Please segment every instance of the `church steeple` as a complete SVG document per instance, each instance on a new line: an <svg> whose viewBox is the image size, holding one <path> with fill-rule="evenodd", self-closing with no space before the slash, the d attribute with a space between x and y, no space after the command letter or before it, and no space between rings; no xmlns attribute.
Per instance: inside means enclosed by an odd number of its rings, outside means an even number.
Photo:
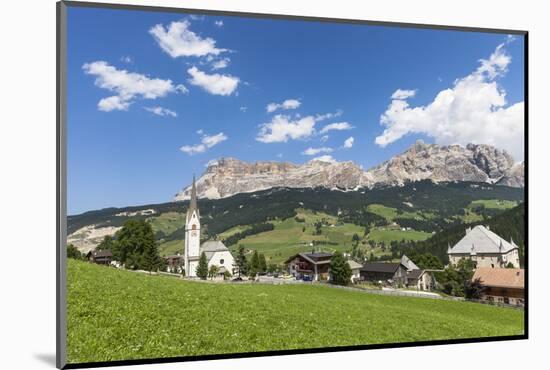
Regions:
<svg viewBox="0 0 550 370"><path fill-rule="evenodd" d="M195 179L195 175L193 175L193 179L191 192L190 203L189 208L187 213L188 217L191 216L194 211L196 211L198 217L199 213L198 212L197 200L196 189Z"/></svg>

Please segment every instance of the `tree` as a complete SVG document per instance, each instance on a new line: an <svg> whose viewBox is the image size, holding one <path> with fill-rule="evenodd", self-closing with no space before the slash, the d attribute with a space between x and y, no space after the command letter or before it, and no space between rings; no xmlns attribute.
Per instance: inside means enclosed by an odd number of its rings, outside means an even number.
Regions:
<svg viewBox="0 0 550 370"><path fill-rule="evenodd" d="M467 281L464 289L465 297L469 299L480 299L485 290L485 288L481 283L481 281L478 277L478 279Z"/></svg>
<svg viewBox="0 0 550 370"><path fill-rule="evenodd" d="M339 285L345 285L349 284L352 274L351 268L350 267L346 260L340 252L335 252L331 259L330 268L333 283Z"/></svg>
<svg viewBox="0 0 550 370"><path fill-rule="evenodd" d="M202 252L199 259L198 265L196 269L196 275L202 279L204 280L207 278L209 270L208 269L208 265L205 253L203 252Z"/></svg>
<svg viewBox="0 0 550 370"><path fill-rule="evenodd" d="M441 273L437 275L438 280L442 285L444 293L456 296L463 297L467 294L465 291L472 279L476 264L474 261L463 257L455 266L450 265Z"/></svg>
<svg viewBox="0 0 550 370"><path fill-rule="evenodd" d="M360 240L360 239L357 233L354 233L353 237L352 238L352 244L356 246L357 246Z"/></svg>
<svg viewBox="0 0 550 370"><path fill-rule="evenodd" d="M322 222L318 221L320 222L315 222L314 225L315 228L314 235L321 235L322 233Z"/></svg>
<svg viewBox="0 0 550 370"><path fill-rule="evenodd" d="M219 267L215 265L211 265L208 271L208 276L211 280L212 279L217 276L217 275L219 271Z"/></svg>
<svg viewBox="0 0 550 370"><path fill-rule="evenodd" d="M430 253L426 253L422 254L412 254L408 257L421 269L442 269L444 268L443 264L437 257Z"/></svg>
<svg viewBox="0 0 550 370"><path fill-rule="evenodd" d="M259 256L257 250L254 250L254 252L250 262L248 271L248 275L250 278L254 278L259 271L260 267L260 261Z"/></svg>
<svg viewBox="0 0 550 370"><path fill-rule="evenodd" d="M105 250L110 250L112 251L115 247L115 241L112 236L108 235L106 235L100 243L95 249L96 251Z"/></svg>
<svg viewBox="0 0 550 370"><path fill-rule="evenodd" d="M277 271L278 270L278 266L276 264L272 263L270 263L267 267L267 272L269 273L273 273Z"/></svg>
<svg viewBox="0 0 550 370"><path fill-rule="evenodd" d="M72 244L68 244L67 247L67 256L68 258L77 259L83 259L82 253Z"/></svg>
<svg viewBox="0 0 550 370"><path fill-rule="evenodd" d="M248 263L245 255L245 251L244 246L240 245L239 247L237 256L235 260L234 265L235 268L238 272L238 276L241 277L241 274L246 275L248 271Z"/></svg>
<svg viewBox="0 0 550 370"><path fill-rule="evenodd" d="M145 245L141 260L140 268L149 271L149 272L156 271L161 268L162 268L164 260L159 256L158 250L156 242L154 243L148 243Z"/></svg>
<svg viewBox="0 0 550 370"><path fill-rule="evenodd" d="M266 261L265 256L264 254L259 254L259 272L265 273L267 270L267 265Z"/></svg>
<svg viewBox="0 0 550 370"><path fill-rule="evenodd" d="M114 258L130 268L136 269L149 268L148 264L154 262L155 236L152 228L150 224L144 220L127 220L122 227L115 235L116 242L114 245L113 254ZM146 261L144 254L146 250L149 254Z"/></svg>

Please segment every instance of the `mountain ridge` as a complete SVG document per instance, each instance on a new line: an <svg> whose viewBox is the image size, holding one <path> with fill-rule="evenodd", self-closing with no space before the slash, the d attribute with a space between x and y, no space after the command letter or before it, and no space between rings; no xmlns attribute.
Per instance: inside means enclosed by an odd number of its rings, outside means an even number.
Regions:
<svg viewBox="0 0 550 370"><path fill-rule="evenodd" d="M524 187L524 162L516 162L506 151L485 144L449 145L427 144L419 140L405 151L384 162L365 171L358 165L351 161L340 162L322 157L302 164L272 161L245 162L235 158L222 158L210 162L206 170L196 182L197 194L200 198L218 199L241 193L248 193L278 187L298 188L309 187L320 187L343 190L356 190L363 187L370 188L380 185L398 186L410 181L432 180L433 182L456 181L470 181L515 187ZM190 185L175 194L174 201L189 200Z"/></svg>

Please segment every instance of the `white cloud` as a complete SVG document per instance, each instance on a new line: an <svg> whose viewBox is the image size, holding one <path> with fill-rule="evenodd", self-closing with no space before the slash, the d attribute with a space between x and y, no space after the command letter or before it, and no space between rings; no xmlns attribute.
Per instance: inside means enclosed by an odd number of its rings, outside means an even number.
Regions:
<svg viewBox="0 0 550 370"><path fill-rule="evenodd" d="M117 69L104 61L97 61L84 64L82 68L86 74L92 75L96 76L95 85L99 87L116 93L117 95L102 99L98 104L98 108L103 111L122 110L127 110L132 100L136 97L140 97L146 99L154 99L165 96L169 93L181 92L185 93L188 90L182 85L174 85L170 79L165 80L156 78L150 78L144 75Z"/></svg>
<svg viewBox="0 0 550 370"><path fill-rule="evenodd" d="M219 134L209 136L207 135L203 135L199 144L193 145L185 145L180 148L181 151L190 155L204 152L208 149L226 140L227 140L227 136L223 132L217 133ZM201 131L203 130L198 130Z"/></svg>
<svg viewBox="0 0 550 370"><path fill-rule="evenodd" d="M323 135L320 139L321 142L325 142L329 139L329 135Z"/></svg>
<svg viewBox="0 0 550 370"><path fill-rule="evenodd" d="M280 103L270 103L266 106L266 110L268 113L272 113L278 109L282 109L287 110L292 109L296 109L300 107L301 103L299 100L295 99L288 99L283 102L279 104Z"/></svg>
<svg viewBox="0 0 550 370"><path fill-rule="evenodd" d="M337 111L333 113L319 114L315 116L315 120L319 122L324 120L329 119L335 118L340 116L344 113L343 112L342 110L337 110Z"/></svg>
<svg viewBox="0 0 550 370"><path fill-rule="evenodd" d="M377 145L384 147L410 133L424 134L433 137L439 145L477 143L489 144L507 150L518 160L523 159L524 123L524 101L509 105L506 100L506 91L497 83L496 78L505 74L511 59L501 43L488 59L481 59L479 68L469 75L456 80L452 87L439 92L431 103L424 106L411 107L406 100L394 98L385 112L381 115L380 122L385 128L383 133L375 139Z"/></svg>
<svg viewBox="0 0 550 370"><path fill-rule="evenodd" d="M193 85L198 86L202 88L206 91L212 94L226 96L231 95L236 89L240 81L240 78L229 75L213 74L209 75L199 70L194 66L186 71L193 77L188 81Z"/></svg>
<svg viewBox="0 0 550 370"><path fill-rule="evenodd" d="M101 99L98 103L98 110L108 112L114 110L120 110L124 111L128 110L130 103L130 102L124 100L120 97L115 95L110 97Z"/></svg>
<svg viewBox="0 0 550 370"><path fill-rule="evenodd" d="M278 153L277 156L278 158L282 158L283 156L283 154L282 153Z"/></svg>
<svg viewBox="0 0 550 370"><path fill-rule="evenodd" d="M260 125L260 131L255 140L266 143L281 142L286 142L290 139L296 140L299 139L305 139L313 135L315 131L314 127L316 122L313 116L308 116L294 120L289 116L279 114L274 116L270 122Z"/></svg>
<svg viewBox="0 0 550 370"><path fill-rule="evenodd" d="M211 66L212 70L222 69L227 67L229 65L230 59L228 58L222 58L224 59L219 59L212 62Z"/></svg>
<svg viewBox="0 0 550 370"><path fill-rule="evenodd" d="M330 155L324 155L312 159L312 161L318 161L328 163L337 163L337 161Z"/></svg>
<svg viewBox="0 0 550 370"><path fill-rule="evenodd" d="M332 130L349 130L353 128L348 122L338 122L336 123L332 123L325 126L321 129L320 133L323 134L328 132Z"/></svg>
<svg viewBox="0 0 550 370"><path fill-rule="evenodd" d="M120 58L120 62L121 61L125 63L132 64L134 61L132 57L130 56L124 56Z"/></svg>
<svg viewBox="0 0 550 370"><path fill-rule="evenodd" d="M246 113L248 108L245 106L241 106L239 109L241 112Z"/></svg>
<svg viewBox="0 0 550 370"><path fill-rule="evenodd" d="M222 20L218 20L214 22L215 26L219 27L223 27L224 23Z"/></svg>
<svg viewBox="0 0 550 370"><path fill-rule="evenodd" d="M399 89L395 91L391 97L393 99L397 99L402 100L410 98L415 96L416 92L416 90L405 90Z"/></svg>
<svg viewBox="0 0 550 370"><path fill-rule="evenodd" d="M196 21L201 21L205 19L205 16L204 15L190 14L189 17L191 20Z"/></svg>
<svg viewBox="0 0 550 370"><path fill-rule="evenodd" d="M194 56L199 57L210 55L218 55L223 52L227 51L227 49L221 49L216 47L216 41L209 37L203 38L190 30L190 23L186 20L173 22L166 28L161 24L157 24L148 31L155 39L161 48L163 50L173 58Z"/></svg>
<svg viewBox="0 0 550 370"><path fill-rule="evenodd" d="M354 137L349 137L349 138L345 140L344 144L344 148L348 149L353 147L354 141Z"/></svg>
<svg viewBox="0 0 550 370"><path fill-rule="evenodd" d="M334 150L331 148L327 147L323 147L315 148L309 147L301 154L306 155L312 156L310 155L316 155L322 153L330 153Z"/></svg>
<svg viewBox="0 0 550 370"><path fill-rule="evenodd" d="M152 113L160 116L164 116L177 117L177 113L169 109L157 106L153 107L144 107L145 110Z"/></svg>

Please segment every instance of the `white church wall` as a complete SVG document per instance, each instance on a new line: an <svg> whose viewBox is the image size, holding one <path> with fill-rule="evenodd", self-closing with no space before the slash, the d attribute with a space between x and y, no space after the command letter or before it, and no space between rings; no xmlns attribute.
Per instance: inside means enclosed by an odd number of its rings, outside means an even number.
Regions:
<svg viewBox="0 0 550 370"><path fill-rule="evenodd" d="M214 253L208 264L210 268L210 266L215 265L219 267L225 267L228 272L232 273L233 269L234 259L230 251L219 251ZM223 259L223 264L222 262Z"/></svg>

